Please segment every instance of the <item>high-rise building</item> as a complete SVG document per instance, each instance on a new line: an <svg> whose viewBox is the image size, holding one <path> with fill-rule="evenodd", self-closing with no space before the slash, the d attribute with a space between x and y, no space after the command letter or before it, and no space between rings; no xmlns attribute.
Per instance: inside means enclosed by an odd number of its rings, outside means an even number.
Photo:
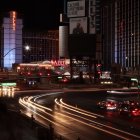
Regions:
<svg viewBox="0 0 140 140"><path fill-rule="evenodd" d="M106 72L106 70L111 70L111 66L114 62L115 63L114 59L114 55L115 51L114 53L115 40L114 42L115 38L115 9L114 11L115 7L115 2L111 0L104 0L102 3L102 30L101 28L102 36L102 47L103 45L102 49L103 53L102 52L103 56L103 68Z"/></svg>
<svg viewBox="0 0 140 140"><path fill-rule="evenodd" d="M66 53L64 51L67 49L63 49L66 43L65 42L66 40L62 37L65 37L65 31L61 27L59 32L59 30L39 31L28 31L21 29L23 28L23 24L22 19L17 12L13 11L9 11L11 12L1 15L0 24L1 22L0 31L0 55L1 60L0 63L0 67L3 68L11 69L13 65L15 65L21 63L27 63L36 61L53 60L57 60L61 58L62 57L66 57ZM59 45L59 34L61 32L61 36L60 38L61 40ZM60 48L59 50L59 46L60 44ZM28 45L28 50L27 48Z"/></svg>
<svg viewBox="0 0 140 140"><path fill-rule="evenodd" d="M22 29L23 25L22 24L22 20L19 16L16 11L10 11L2 20L1 31L0 29L1 37L1 42L0 46L1 54L1 64L0 62L1 67L5 68L10 69L12 68L12 64L17 63L21 63L22 61Z"/></svg>
<svg viewBox="0 0 140 140"><path fill-rule="evenodd" d="M104 42L103 43L103 47L106 52L104 52L104 58L105 64L109 63L110 65L113 63L119 64L122 68L126 68L129 71L138 71L140 66L140 1L138 0L116 0L111 3L108 3L104 6L103 11L103 38Z"/></svg>
<svg viewBox="0 0 140 140"><path fill-rule="evenodd" d="M30 49L29 50L23 49L23 61L24 63L31 62L39 61L50 60L58 60L59 58L59 34L58 30L50 30L45 32L29 31L24 31L23 34L23 48L26 48L24 47L29 46Z"/></svg>

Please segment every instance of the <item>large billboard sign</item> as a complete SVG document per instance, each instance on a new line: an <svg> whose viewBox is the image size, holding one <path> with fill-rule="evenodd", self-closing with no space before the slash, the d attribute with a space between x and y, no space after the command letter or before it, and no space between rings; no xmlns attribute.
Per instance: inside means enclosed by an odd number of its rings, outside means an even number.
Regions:
<svg viewBox="0 0 140 140"><path fill-rule="evenodd" d="M85 16L85 0L82 0L78 1L71 1L67 3L67 17L70 17L68 18L73 17L78 17Z"/></svg>
<svg viewBox="0 0 140 140"><path fill-rule="evenodd" d="M87 17L83 17L79 18L70 18L70 32L68 33L73 34L80 34L87 33Z"/></svg>

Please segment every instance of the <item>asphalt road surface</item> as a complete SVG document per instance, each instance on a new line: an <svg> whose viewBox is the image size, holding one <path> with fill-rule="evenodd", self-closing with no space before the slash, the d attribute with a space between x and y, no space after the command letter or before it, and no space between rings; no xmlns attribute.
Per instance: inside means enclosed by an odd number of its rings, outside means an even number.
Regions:
<svg viewBox="0 0 140 140"><path fill-rule="evenodd" d="M56 132L60 134L65 138L72 140L76 140L79 136L81 140L92 140L94 139L99 140L103 140L110 139L108 140L129 139L135 140L140 139L139 130L139 125L137 125L137 130L135 127L140 120L138 117L138 119L122 118L116 111L112 111L100 110L96 105L98 101L104 100L108 98L122 99L123 98L137 98L137 95L118 96L110 95L105 91L88 91L79 91L73 92L75 91L49 92L43 93L44 91L38 95L34 96L27 96L20 98L19 103L25 108L22 108L22 112L29 116L33 114L36 120L42 124L47 126L51 124ZM38 93L34 93L34 95L36 94Z"/></svg>

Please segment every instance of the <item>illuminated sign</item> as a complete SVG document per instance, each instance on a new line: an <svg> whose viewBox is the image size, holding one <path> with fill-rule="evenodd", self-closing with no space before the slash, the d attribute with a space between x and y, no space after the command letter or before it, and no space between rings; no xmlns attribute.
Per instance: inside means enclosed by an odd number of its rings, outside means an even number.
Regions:
<svg viewBox="0 0 140 140"><path fill-rule="evenodd" d="M15 32L16 24L16 13L17 12L13 11L11 13L10 11L10 15L12 26L12 28Z"/></svg>
<svg viewBox="0 0 140 140"><path fill-rule="evenodd" d="M18 84L14 83L1 83L0 85L3 86L16 86Z"/></svg>
<svg viewBox="0 0 140 140"><path fill-rule="evenodd" d="M79 18L70 18L70 34L78 34L87 33L87 17L83 17ZM82 28L82 32L80 31Z"/></svg>
<svg viewBox="0 0 140 140"><path fill-rule="evenodd" d="M67 5L67 16L70 17L76 17L85 16L85 0L80 0L82 1L76 1L68 2Z"/></svg>
<svg viewBox="0 0 140 140"><path fill-rule="evenodd" d="M65 61L63 60L57 60L59 61L55 60L51 60L51 64L55 66L61 66L66 65Z"/></svg>

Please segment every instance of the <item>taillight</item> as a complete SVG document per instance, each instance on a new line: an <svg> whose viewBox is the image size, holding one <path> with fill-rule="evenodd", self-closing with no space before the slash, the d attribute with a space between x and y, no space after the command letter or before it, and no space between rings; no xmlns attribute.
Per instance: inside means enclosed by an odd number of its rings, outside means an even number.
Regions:
<svg viewBox="0 0 140 140"><path fill-rule="evenodd" d="M28 76L32 74L30 73L29 71L27 74Z"/></svg>
<svg viewBox="0 0 140 140"><path fill-rule="evenodd" d="M136 111L137 110L133 110L132 113L135 113Z"/></svg>
<svg viewBox="0 0 140 140"><path fill-rule="evenodd" d="M137 107L136 109L132 110L132 113L136 113L138 111Z"/></svg>
<svg viewBox="0 0 140 140"><path fill-rule="evenodd" d="M110 105L112 104L107 104L108 107L112 106Z"/></svg>
<svg viewBox="0 0 140 140"><path fill-rule="evenodd" d="M39 75L42 76L42 73L40 71Z"/></svg>

